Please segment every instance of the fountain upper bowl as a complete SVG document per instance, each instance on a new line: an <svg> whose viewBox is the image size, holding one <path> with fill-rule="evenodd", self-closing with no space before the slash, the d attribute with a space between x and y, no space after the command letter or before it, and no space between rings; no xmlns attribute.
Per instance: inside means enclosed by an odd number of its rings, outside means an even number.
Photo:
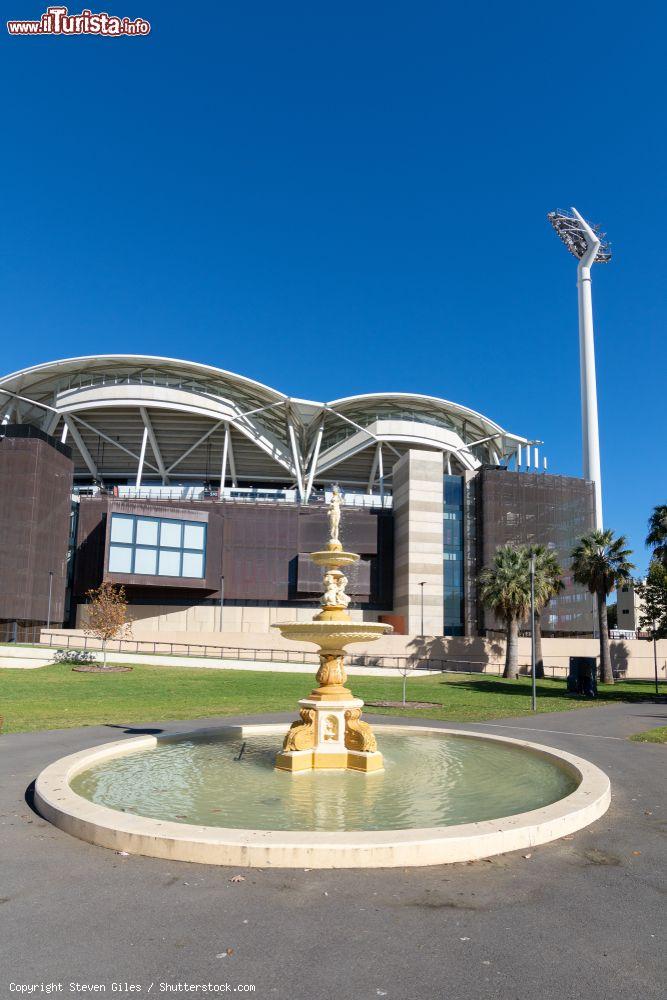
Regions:
<svg viewBox="0 0 667 1000"><path fill-rule="evenodd" d="M325 550L309 553L309 559L317 565L334 568L353 565L360 560L360 556L355 553L346 552L341 550Z"/></svg>
<svg viewBox="0 0 667 1000"><path fill-rule="evenodd" d="M393 632L393 627L386 623L377 622L323 621L312 621L310 622L276 623L270 627L278 629L284 638L296 641L312 642L323 649L331 648L340 649L351 643L366 642L374 641L384 635Z"/></svg>

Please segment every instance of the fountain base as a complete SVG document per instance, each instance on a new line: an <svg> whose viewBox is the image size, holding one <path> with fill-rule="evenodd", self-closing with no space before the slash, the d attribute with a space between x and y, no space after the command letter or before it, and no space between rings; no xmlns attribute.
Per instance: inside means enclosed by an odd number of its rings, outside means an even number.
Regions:
<svg viewBox="0 0 667 1000"><path fill-rule="evenodd" d="M335 699L320 700L317 696L300 700L300 720L292 725L285 739L283 750L276 756L276 767L281 770L296 772L311 770L333 770L348 769L368 773L383 770L384 766L382 754L378 750L371 726L361 720L363 701L351 696Z"/></svg>

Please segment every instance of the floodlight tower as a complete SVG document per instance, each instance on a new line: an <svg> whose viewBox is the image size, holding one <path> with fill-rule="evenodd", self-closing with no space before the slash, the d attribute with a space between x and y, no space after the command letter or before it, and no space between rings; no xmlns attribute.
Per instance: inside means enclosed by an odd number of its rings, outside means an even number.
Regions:
<svg viewBox="0 0 667 1000"><path fill-rule="evenodd" d="M579 261L577 270L580 365L583 460L584 477L594 483L595 509L595 527L601 531L603 524L599 435L591 280L591 265L596 262L607 263L611 258L611 251L598 227L588 224L576 209L572 207L571 214L559 210L548 214L549 221L567 248Z"/></svg>

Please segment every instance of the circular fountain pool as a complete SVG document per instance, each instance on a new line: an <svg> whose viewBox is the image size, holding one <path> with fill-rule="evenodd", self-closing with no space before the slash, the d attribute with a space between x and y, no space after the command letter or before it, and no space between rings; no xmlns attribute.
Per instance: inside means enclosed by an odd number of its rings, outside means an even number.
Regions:
<svg viewBox="0 0 667 1000"><path fill-rule="evenodd" d="M224 727L223 729L160 739L144 736L114 743L65 758L43 771L36 784L37 807L52 822L79 837L107 847L163 857L220 864L296 867L350 867L430 864L486 856L551 840L586 825L605 811L610 800L607 776L587 762L555 750L505 738L411 726L381 726L378 733L386 769L370 776L348 771L288 773L275 769L275 756L280 747L285 726Z"/></svg>

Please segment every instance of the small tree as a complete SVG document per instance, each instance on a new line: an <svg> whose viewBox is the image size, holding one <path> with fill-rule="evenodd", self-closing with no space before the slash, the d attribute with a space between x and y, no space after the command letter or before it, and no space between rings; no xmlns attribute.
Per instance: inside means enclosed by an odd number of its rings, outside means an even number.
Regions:
<svg viewBox="0 0 667 1000"><path fill-rule="evenodd" d="M628 560L632 552L625 547L626 541L624 536L615 537L613 532L607 529L603 531L595 530L584 536L572 552L572 567L574 580L587 587L589 591L597 596L597 606L600 642L600 668L601 678L604 683L613 684L614 680L611 662L606 605L606 599L619 583L628 582L634 565Z"/></svg>
<svg viewBox="0 0 667 1000"><path fill-rule="evenodd" d="M519 624L530 613L530 565L527 546L518 547L506 545L497 549L492 564L484 569L479 578L481 601L490 608L498 618L502 619L506 627L506 658L503 678L516 679L518 675L518 650Z"/></svg>
<svg viewBox="0 0 667 1000"><path fill-rule="evenodd" d="M116 586L106 580L99 587L88 591L87 596L89 600L87 625L85 629L86 634L91 634L100 640L102 644L103 662L103 669L106 669L106 645L109 640L124 638L131 633L131 624L127 618L127 602L124 588Z"/></svg>
<svg viewBox="0 0 667 1000"><path fill-rule="evenodd" d="M640 614L639 626L640 630L649 632L657 639L667 636L667 570L658 560L652 560L645 582L636 585L635 590L643 602Z"/></svg>
<svg viewBox="0 0 667 1000"><path fill-rule="evenodd" d="M667 635L667 568L655 558L650 565L646 581L637 585L635 589L637 594L642 599L642 606L639 618L639 628L650 634L653 644L655 683L656 694L659 694L658 677L657 650L656 642Z"/></svg>

